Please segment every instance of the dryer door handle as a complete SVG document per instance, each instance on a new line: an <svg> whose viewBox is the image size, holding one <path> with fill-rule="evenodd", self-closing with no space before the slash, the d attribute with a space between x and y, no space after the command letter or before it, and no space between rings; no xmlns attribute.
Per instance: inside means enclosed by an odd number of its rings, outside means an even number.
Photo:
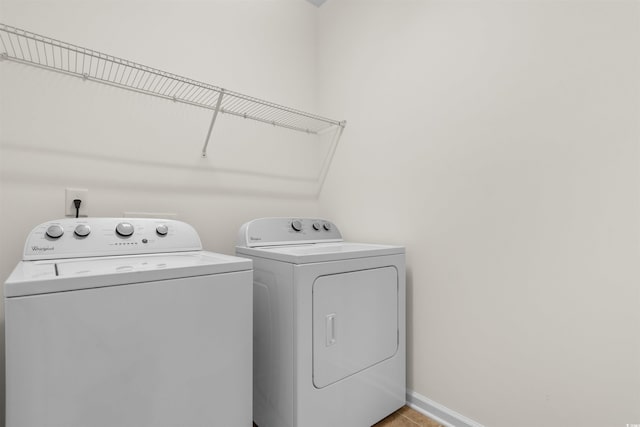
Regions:
<svg viewBox="0 0 640 427"><path fill-rule="evenodd" d="M326 315L326 346L328 347L334 345L336 342L336 315L337 314L334 313Z"/></svg>

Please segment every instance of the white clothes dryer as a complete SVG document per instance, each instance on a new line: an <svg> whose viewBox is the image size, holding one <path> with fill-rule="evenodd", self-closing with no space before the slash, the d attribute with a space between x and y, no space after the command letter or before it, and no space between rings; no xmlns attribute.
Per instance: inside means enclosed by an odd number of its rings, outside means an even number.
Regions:
<svg viewBox="0 0 640 427"><path fill-rule="evenodd" d="M203 251L197 232L188 224L174 220L98 218L54 220L37 226L28 236L23 258L5 283L6 351L6 427L56 426L75 427L170 427L251 426L252 273L250 260Z"/></svg>
<svg viewBox="0 0 640 427"><path fill-rule="evenodd" d="M341 234L335 225L326 220L295 218L263 218L244 223L239 232L236 254L254 260L254 387L253 408L254 422L260 427L368 427L404 405L406 393L405 306L405 251L403 247L343 242Z"/></svg>

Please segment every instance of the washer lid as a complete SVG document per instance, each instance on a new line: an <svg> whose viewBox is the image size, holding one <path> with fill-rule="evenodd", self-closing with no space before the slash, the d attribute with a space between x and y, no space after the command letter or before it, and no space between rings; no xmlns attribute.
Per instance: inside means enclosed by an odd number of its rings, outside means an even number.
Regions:
<svg viewBox="0 0 640 427"><path fill-rule="evenodd" d="M5 284L5 297L21 296L137 283L250 270L252 266L251 260L204 251L169 253L91 258L83 258L41 261L23 261L19 263Z"/></svg>
<svg viewBox="0 0 640 427"><path fill-rule="evenodd" d="M331 261L377 256L400 254L405 254L405 248L400 246L381 245L343 242L337 242L335 243L323 243L299 245L273 246L256 248L236 247L236 254L272 259L295 264L302 264Z"/></svg>

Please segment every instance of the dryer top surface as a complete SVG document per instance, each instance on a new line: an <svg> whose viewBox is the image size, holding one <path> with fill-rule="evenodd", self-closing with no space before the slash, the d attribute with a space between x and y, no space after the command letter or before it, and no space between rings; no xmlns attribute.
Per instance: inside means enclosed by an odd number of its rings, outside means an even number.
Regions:
<svg viewBox="0 0 640 427"><path fill-rule="evenodd" d="M335 261L358 258L400 254L405 254L405 249L401 246L383 245L359 243L341 242L334 242L330 243L323 243L296 245L270 246L257 248L237 247L236 251L238 255L241 255L271 259L296 264L304 264L322 262Z"/></svg>

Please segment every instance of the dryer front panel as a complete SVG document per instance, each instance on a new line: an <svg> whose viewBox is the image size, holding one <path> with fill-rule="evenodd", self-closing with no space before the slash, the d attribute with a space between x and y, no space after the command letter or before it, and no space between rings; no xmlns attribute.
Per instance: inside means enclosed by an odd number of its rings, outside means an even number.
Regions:
<svg viewBox="0 0 640 427"><path fill-rule="evenodd" d="M398 271L394 266L385 267L320 276L315 280L313 287L313 383L316 388L320 389L346 378L393 356L398 348Z"/></svg>

